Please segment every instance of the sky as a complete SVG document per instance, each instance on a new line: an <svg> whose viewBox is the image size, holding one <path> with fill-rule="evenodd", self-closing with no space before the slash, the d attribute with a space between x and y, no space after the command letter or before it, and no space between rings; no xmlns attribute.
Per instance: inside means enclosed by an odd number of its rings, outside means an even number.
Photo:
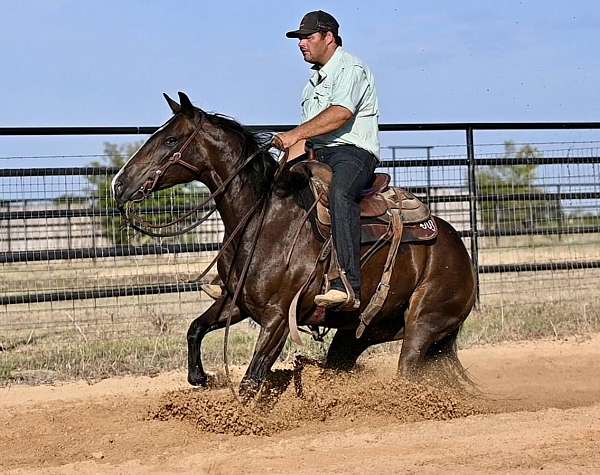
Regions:
<svg viewBox="0 0 600 475"><path fill-rule="evenodd" d="M162 97L162 91L176 97L178 91L185 91L196 105L208 111L226 114L245 124L294 124L300 119L299 95L309 75L309 65L302 60L296 40L285 38L285 32L296 28L305 12L323 8L339 20L344 48L371 66L376 78L381 112L380 123L402 123L504 121L600 121L600 56L599 52L600 10L597 0L509 0L331 1L242 1L77 0L1 0L0 41L2 56L0 80L0 127L51 126L157 126L169 119L170 111ZM103 137L0 137L0 157L39 155L100 153L104 142L136 139ZM465 142L462 134L385 134L382 144L448 144ZM574 135L557 132L529 134L527 140L561 140ZM477 140L521 139L519 133L481 134ZM600 131L576 136L591 140L600 136Z"/></svg>

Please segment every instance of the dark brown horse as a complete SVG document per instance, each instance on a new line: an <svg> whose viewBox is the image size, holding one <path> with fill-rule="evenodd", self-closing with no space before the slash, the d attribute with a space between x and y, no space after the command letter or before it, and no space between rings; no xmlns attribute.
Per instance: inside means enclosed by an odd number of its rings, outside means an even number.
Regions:
<svg viewBox="0 0 600 475"><path fill-rule="evenodd" d="M306 211L298 204L298 190L307 183L297 185L284 170L275 184L274 177L277 164L271 155L262 149L257 137L232 120L205 112L193 106L185 94L179 93L181 105L166 96L174 116L150 137L113 179L113 193L118 206L123 210L129 201L139 201L151 192L198 179L213 192L223 190L214 200L224 224L226 240L246 216L251 216L218 261L218 272L225 286L225 295L192 323L188 332L188 380L192 385L203 386L208 382L201 361L201 341L208 332L224 327L228 317L233 324L249 317L258 323L261 329L252 358L240 388L251 395L261 385L281 351L288 336L288 310L295 294L310 275L322 245L313 235L310 223L303 220ZM468 254L456 231L444 220L435 218L439 231L437 239L429 244L402 244L398 253L389 295L382 310L358 340L355 336L359 312L328 312L321 326L337 329L327 354L327 366L350 370L363 350L374 344L403 339L398 370L402 376L413 376L429 362L442 358L462 370L456 355L456 339L461 325L472 309L475 297L475 280ZM364 307L378 284L386 257L386 251L379 251L363 270L362 302ZM313 299L321 284L317 279L299 304L298 320L300 325L310 324L315 309ZM250 257L248 272L235 305L228 305ZM286 257L293 243L298 226L304 226L294 248L290 265L286 268ZM263 213L248 213L250 209L265 198L269 202ZM255 155L246 165L239 167L251 155ZM260 229L256 243L253 239Z"/></svg>

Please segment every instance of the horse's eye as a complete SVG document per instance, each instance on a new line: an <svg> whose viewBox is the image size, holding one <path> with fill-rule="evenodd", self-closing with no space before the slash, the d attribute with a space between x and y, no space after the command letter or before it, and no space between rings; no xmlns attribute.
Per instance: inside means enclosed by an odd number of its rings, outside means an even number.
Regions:
<svg viewBox="0 0 600 475"><path fill-rule="evenodd" d="M167 146L171 146L175 145L178 141L179 140L175 137L168 137L165 142L165 143Z"/></svg>

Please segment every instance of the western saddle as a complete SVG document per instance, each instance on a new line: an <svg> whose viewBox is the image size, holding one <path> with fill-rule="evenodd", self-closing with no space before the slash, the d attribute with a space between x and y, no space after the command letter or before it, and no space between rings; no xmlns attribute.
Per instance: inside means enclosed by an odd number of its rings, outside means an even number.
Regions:
<svg viewBox="0 0 600 475"><path fill-rule="evenodd" d="M363 191L360 203L361 215L361 244L368 244L378 241L390 231L392 212L397 209L403 229L402 236L402 242L416 242L433 240L437 235L437 226L431 217L429 208L409 191L389 186L392 177L386 173L376 173L371 187ZM330 235L331 220L328 195L332 179L332 170L328 165L314 160L298 162L290 168L290 172L303 174L310 179L309 183L316 203L317 228L319 232L318 237L325 241Z"/></svg>
<svg viewBox="0 0 600 475"><path fill-rule="evenodd" d="M356 332L357 339L361 337L366 327L381 309L387 297L396 255L400 244L430 241L436 238L438 231L435 221L430 214L429 208L411 193L402 189L389 186L391 179L387 173L376 173L371 187L363 191L360 203L361 215L361 245L372 244L361 256L361 266L390 241L390 247L380 282L376 291L360 315L360 323ZM315 160L306 160L290 166L290 173L299 173L307 177L314 199L314 204L309 211L317 237L325 242L324 249L330 244L331 228L331 219L328 196L333 174L329 166ZM330 256L328 270L324 280L325 292L329 287L329 282L340 276L349 295L348 301L338 310L349 310L347 305L356 300L354 294L337 262L334 246L329 246L332 251ZM313 274L297 293L291 306L289 315L290 335L294 342L302 344L298 334L296 313L298 302L314 277ZM317 212L312 213L315 207Z"/></svg>

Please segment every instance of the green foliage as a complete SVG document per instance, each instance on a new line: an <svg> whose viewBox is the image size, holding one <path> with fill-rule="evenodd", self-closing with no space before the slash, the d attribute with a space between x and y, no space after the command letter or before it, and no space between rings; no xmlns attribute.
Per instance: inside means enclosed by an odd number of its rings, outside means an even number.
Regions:
<svg viewBox="0 0 600 475"><path fill-rule="evenodd" d="M194 182L178 187L176 194L172 188L153 193L151 198L144 203L145 208L173 209L173 212L143 214L144 208L141 210L145 220L151 223L165 223L176 218L178 208L203 200L207 195L207 191ZM139 233L133 233L132 230L124 227L122 218L118 216L101 217L101 224L104 234L116 245L138 245L153 242L153 238ZM113 175L111 174L86 177L90 184L90 194L93 208L105 210L115 210L115 205L112 196L111 184ZM139 141L120 145L108 142L104 142L104 158L102 162L94 161L89 164L93 167L100 167L104 166L121 168L125 163L141 146L143 142ZM186 240L185 236L181 239Z"/></svg>
<svg viewBox="0 0 600 475"><path fill-rule="evenodd" d="M89 190L92 202L92 207L95 209L106 210L115 209L111 189L112 174L105 175L88 176L87 179L91 185ZM104 157L102 161L91 161L90 167L122 167L128 158L141 146L143 142L137 142L118 145L113 143L104 142ZM106 216L101 218L101 225L104 233L115 245L130 244L141 244L140 240L132 238L131 234L122 228L121 217Z"/></svg>
<svg viewBox="0 0 600 475"><path fill-rule="evenodd" d="M540 193L544 193L544 189L534 186L537 169L537 164L522 164L520 165L502 165L481 167L476 176L478 193L480 200L479 208L484 225L486 229L530 229L544 227L555 226L562 217L560 199L553 201L538 199L534 196L530 199L523 199L523 195L533 195ZM536 148L526 144L518 150L513 142L505 142L504 158L513 158L517 159L541 157L541 153ZM508 195L522 195L514 200L502 200L494 199Z"/></svg>

